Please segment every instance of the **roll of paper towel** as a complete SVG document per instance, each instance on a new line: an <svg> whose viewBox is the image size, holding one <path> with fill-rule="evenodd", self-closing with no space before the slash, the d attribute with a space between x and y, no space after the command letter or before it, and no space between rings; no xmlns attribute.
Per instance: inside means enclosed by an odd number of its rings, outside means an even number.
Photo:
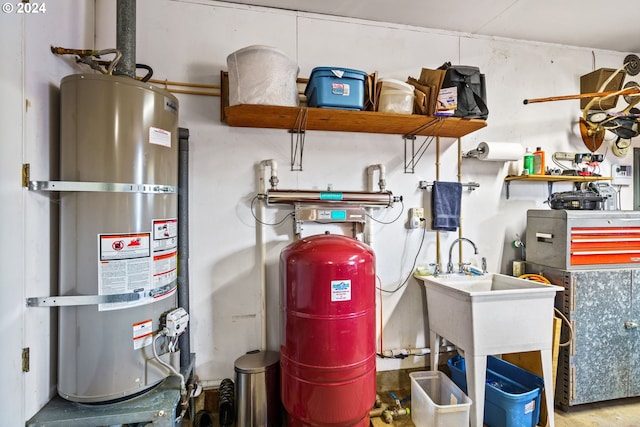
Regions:
<svg viewBox="0 0 640 427"><path fill-rule="evenodd" d="M524 154L524 149L520 144L507 142L481 142L478 146L478 159L486 161L509 161L520 160Z"/></svg>

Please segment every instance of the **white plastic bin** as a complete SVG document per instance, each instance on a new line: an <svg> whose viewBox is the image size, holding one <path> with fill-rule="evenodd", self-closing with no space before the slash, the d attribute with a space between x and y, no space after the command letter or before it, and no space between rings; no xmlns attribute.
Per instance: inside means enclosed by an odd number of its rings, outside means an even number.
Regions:
<svg viewBox="0 0 640 427"><path fill-rule="evenodd" d="M471 399L457 387L453 381L440 371L421 371L410 373L411 385L411 418L416 427L469 427Z"/></svg>
<svg viewBox="0 0 640 427"><path fill-rule="evenodd" d="M273 47L260 45L252 45L233 52L227 58L229 85L229 105L252 104L291 106L299 106L298 86L296 82L299 70L297 63L289 58L281 51Z"/></svg>
<svg viewBox="0 0 640 427"><path fill-rule="evenodd" d="M381 84L378 111L383 112L405 114L410 114L413 112L414 94L414 86L395 79L388 79L384 78L379 80Z"/></svg>

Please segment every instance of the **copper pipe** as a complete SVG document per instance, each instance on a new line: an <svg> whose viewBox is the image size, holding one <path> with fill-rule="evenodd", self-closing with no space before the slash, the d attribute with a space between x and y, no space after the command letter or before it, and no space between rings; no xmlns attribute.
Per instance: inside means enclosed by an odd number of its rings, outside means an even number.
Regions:
<svg viewBox="0 0 640 427"><path fill-rule="evenodd" d="M177 93L212 96L220 96L220 93L215 93L192 91L184 91L177 89L168 89L168 86L178 86L208 89L221 89L220 85L184 82L156 79L150 79L146 82L162 85L164 85L166 90L170 92ZM85 52L85 55L89 55L97 53L99 51L93 51L89 50L79 51L76 50L72 52L63 52L67 53L81 54L77 52ZM297 78L297 83L307 83L309 79L307 78ZM54 49L59 50L69 51L69 49L57 48L52 47L51 49L56 53L61 54L62 52L54 51ZM299 94L303 94L305 91L299 91Z"/></svg>
<svg viewBox="0 0 640 427"><path fill-rule="evenodd" d="M70 54L82 56L89 56L96 55L100 52L96 50L84 49L70 49L61 47L57 47L51 46L51 52L55 54L61 55L65 55Z"/></svg>
<svg viewBox="0 0 640 427"><path fill-rule="evenodd" d="M462 181L462 155L461 138L457 138L457 151L458 149L457 158L457 164L458 170L457 174L458 182L461 183ZM460 238L464 237L463 236L462 227L462 216L460 211L458 233ZM459 254L459 262L462 263L463 255L462 244L458 244Z"/></svg>
<svg viewBox="0 0 640 427"><path fill-rule="evenodd" d="M640 88L631 88L620 91L615 91L597 92L580 94L559 96L553 97L541 98L527 99L523 100L524 105L534 103L563 100L579 99L600 97L614 94L618 93L618 95L629 95L640 94Z"/></svg>
<svg viewBox="0 0 640 427"><path fill-rule="evenodd" d="M436 135L436 160L435 164L436 168L436 181L439 181L440 177L440 137ZM440 236L441 238L439 229L436 233L436 260L437 268L441 270L441 265ZM426 223L425 226L426 228Z"/></svg>
<svg viewBox="0 0 640 427"><path fill-rule="evenodd" d="M462 153L461 142L461 138L457 138L457 166L458 170L457 174L458 182L462 183Z"/></svg>
<svg viewBox="0 0 640 427"><path fill-rule="evenodd" d="M163 84L166 86L175 86L194 87L199 88L216 89L220 89L220 85L214 85L195 83L180 82L164 80L154 79L149 79L148 82L159 84Z"/></svg>
<svg viewBox="0 0 640 427"><path fill-rule="evenodd" d="M189 94L193 95L212 96L220 96L220 93L197 91L174 89L165 88L166 91L172 93Z"/></svg>
<svg viewBox="0 0 640 427"><path fill-rule="evenodd" d="M51 52L57 55L77 55L77 62L85 64L96 70L101 72L102 74L111 75L114 69L117 65L122 57L122 53L117 49L92 50L88 49L73 49L50 46ZM114 54L113 60L109 61L94 59L102 55L107 55L110 54Z"/></svg>

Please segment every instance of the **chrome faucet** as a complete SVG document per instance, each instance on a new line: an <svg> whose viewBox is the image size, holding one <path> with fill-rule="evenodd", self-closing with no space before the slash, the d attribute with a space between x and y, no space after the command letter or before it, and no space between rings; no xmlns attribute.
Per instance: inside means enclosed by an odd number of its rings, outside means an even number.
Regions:
<svg viewBox="0 0 640 427"><path fill-rule="evenodd" d="M453 273L452 252L454 245L462 241L466 241L472 245L474 250L474 254L478 255L478 250L476 244L467 238L462 237L454 240L451 245L449 251L449 257L447 267L447 273L449 274ZM461 258L459 261L459 272L462 273L464 264Z"/></svg>
<svg viewBox="0 0 640 427"><path fill-rule="evenodd" d="M433 271L432 274L435 278L436 277L440 274L440 268L438 264L439 263L430 263L429 266L433 267Z"/></svg>

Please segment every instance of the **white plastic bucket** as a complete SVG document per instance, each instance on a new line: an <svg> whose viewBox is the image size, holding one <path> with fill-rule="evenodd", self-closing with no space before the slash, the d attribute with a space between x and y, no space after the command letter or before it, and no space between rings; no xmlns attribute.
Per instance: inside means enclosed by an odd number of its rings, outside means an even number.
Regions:
<svg viewBox="0 0 640 427"><path fill-rule="evenodd" d="M377 111L390 113L409 114L413 113L414 91L414 86L395 79L380 79L381 85L379 102Z"/></svg>
<svg viewBox="0 0 640 427"><path fill-rule="evenodd" d="M233 52L227 58L229 85L229 105L248 104L278 105L287 106L299 106L298 88L296 82L299 70L297 64L281 51L273 47L260 45L252 45Z"/></svg>
<svg viewBox="0 0 640 427"><path fill-rule="evenodd" d="M409 374L411 381L411 419L416 427L469 427L470 409L472 401L456 384L441 371L418 371Z"/></svg>

